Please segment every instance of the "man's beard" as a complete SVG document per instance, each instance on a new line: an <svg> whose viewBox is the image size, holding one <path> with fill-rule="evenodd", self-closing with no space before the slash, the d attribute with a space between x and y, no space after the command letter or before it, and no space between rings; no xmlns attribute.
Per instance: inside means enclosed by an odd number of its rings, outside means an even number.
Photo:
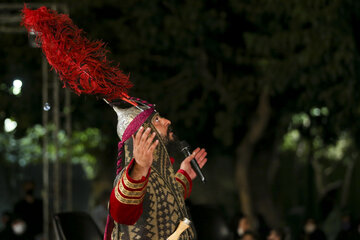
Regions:
<svg viewBox="0 0 360 240"><path fill-rule="evenodd" d="M180 155L181 157L181 153L179 149L179 141L176 135L174 134L173 129L171 126L169 126L167 132L167 133L163 140L166 148L168 152L171 157L175 157L175 158ZM172 135L170 138L170 133L172 133Z"/></svg>
<svg viewBox="0 0 360 240"><path fill-rule="evenodd" d="M170 137L170 133L173 132L173 129L171 125L170 126L169 125L165 136L162 136L162 139L165 145L166 145L171 142L175 140L174 139L175 135L173 133L173 138Z"/></svg>

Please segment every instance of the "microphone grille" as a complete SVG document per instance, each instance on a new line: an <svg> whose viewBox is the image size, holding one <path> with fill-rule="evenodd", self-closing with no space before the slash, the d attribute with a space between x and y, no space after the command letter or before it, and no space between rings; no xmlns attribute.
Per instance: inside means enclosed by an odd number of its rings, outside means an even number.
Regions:
<svg viewBox="0 0 360 240"><path fill-rule="evenodd" d="M179 143L179 147L180 151L182 151L186 149L189 149L190 147L190 145L185 141L180 141Z"/></svg>

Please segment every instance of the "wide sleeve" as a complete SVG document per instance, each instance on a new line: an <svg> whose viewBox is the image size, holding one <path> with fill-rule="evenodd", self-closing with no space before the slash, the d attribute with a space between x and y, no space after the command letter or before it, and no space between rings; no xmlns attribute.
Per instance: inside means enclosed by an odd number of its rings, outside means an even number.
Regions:
<svg viewBox="0 0 360 240"><path fill-rule="evenodd" d="M190 177L187 172L181 169L180 170L179 169L175 175L175 177L176 181L179 186L179 190L180 188L183 194L185 200L186 199L191 196L190 195L192 190L192 181Z"/></svg>
<svg viewBox="0 0 360 240"><path fill-rule="evenodd" d="M134 158L129 164L119 175L118 179L115 184L110 197L109 207L109 211L112 218L119 224L134 225L140 217L143 211L143 201L146 191L147 184L149 179L150 169L146 177L143 177L139 180L135 180L131 178L129 174L134 164Z"/></svg>

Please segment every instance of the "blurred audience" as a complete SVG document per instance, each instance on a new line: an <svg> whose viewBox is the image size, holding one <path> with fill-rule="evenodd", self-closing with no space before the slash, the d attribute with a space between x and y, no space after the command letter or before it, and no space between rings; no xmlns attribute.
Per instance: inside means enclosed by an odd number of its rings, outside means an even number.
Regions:
<svg viewBox="0 0 360 240"><path fill-rule="evenodd" d="M267 224L267 223L264 218L262 214L258 213L256 215L257 222L256 227L256 232L258 236L259 239L267 239L267 237L271 229Z"/></svg>
<svg viewBox="0 0 360 240"><path fill-rule="evenodd" d="M342 228L337 237L336 240L360 240L360 221L355 222L351 221L351 217L350 219L350 224L351 222L349 229L347 226L347 231L344 231L343 228ZM342 223L345 219L342 218ZM343 225L341 226L345 226L345 224L341 224Z"/></svg>
<svg viewBox="0 0 360 240"><path fill-rule="evenodd" d="M275 228L271 229L267 228L265 221L258 220L257 226L251 226L248 217L242 214L237 214L233 220L231 228L229 228L222 213L216 209L206 206L193 206L189 204L194 223L197 227L199 239L207 239L226 240L230 239L237 240L288 240L292 233L289 229L286 234L282 228ZM2 213L1 219L3 227L0 232L0 240L38 240L42 239L43 216L42 201L34 196L35 188L35 184L31 181L26 181L23 186L24 195L22 199L17 202L14 207L14 214L7 211ZM341 218L341 228L335 239L334 233L329 238L337 240L360 240L360 221L354 221L349 214L343 214ZM299 233L293 235L295 239L304 240L327 240L326 236L314 218L307 218L303 227L303 232L299 238ZM105 228L107 216L108 192L104 192L99 198L92 212L92 216L102 233Z"/></svg>
<svg viewBox="0 0 360 240"><path fill-rule="evenodd" d="M340 231L337 236L336 239L337 240L345 240L349 238L351 233L352 227L352 223L351 218L349 214L343 214L341 218L341 222Z"/></svg>
<svg viewBox="0 0 360 240"><path fill-rule="evenodd" d="M19 234L16 236L21 236L26 235L30 240L34 240L41 239L42 234L43 230L43 209L42 200L35 197L34 192L35 194L35 185L33 181L26 181L23 185L24 197L15 204L14 209L14 215L18 218L12 224L13 229L15 233L19 233L24 231L24 234Z"/></svg>
<svg viewBox="0 0 360 240"><path fill-rule="evenodd" d="M249 231L245 231L247 232L243 233L241 238L239 239L244 240L258 240L257 234L255 232Z"/></svg>
<svg viewBox="0 0 360 240"><path fill-rule="evenodd" d="M3 212L2 217L2 222L4 225L3 229L0 232L0 240L31 240L30 236L26 233L27 226L25 222L20 218L9 212Z"/></svg>
<svg viewBox="0 0 360 240"><path fill-rule="evenodd" d="M304 228L304 233L300 239L303 240L325 240L327 239L325 234L320 228L314 218L308 218L305 223Z"/></svg>
<svg viewBox="0 0 360 240"><path fill-rule="evenodd" d="M336 238L336 240L360 240L360 225L358 222L354 222L353 219L350 214L343 214L341 220L341 228Z"/></svg>
<svg viewBox="0 0 360 240"><path fill-rule="evenodd" d="M228 226L224 216L223 211L213 206L197 205L193 205L189 201L187 205L188 206L192 217L193 222L196 227L197 235L197 239L216 240L232 240L231 232Z"/></svg>
<svg viewBox="0 0 360 240"><path fill-rule="evenodd" d="M278 228L274 228L276 229L272 229L269 234L267 238L267 240L285 240L285 232L282 230Z"/></svg>
<svg viewBox="0 0 360 240"><path fill-rule="evenodd" d="M241 214L239 214L235 216L234 225L233 230L234 228L234 234L235 238L233 239L242 239L242 238L245 233L246 232L251 230L250 224L248 219L245 215Z"/></svg>
<svg viewBox="0 0 360 240"><path fill-rule="evenodd" d="M12 239L13 234L11 224L11 213L7 211L6 211L2 213L1 221L3 225L3 227L0 232L0 238L1 240L5 240Z"/></svg>
<svg viewBox="0 0 360 240"><path fill-rule="evenodd" d="M25 221L20 218L16 217L11 221L12 234L11 239L14 240L32 240L34 239L31 235L30 233L31 231Z"/></svg>

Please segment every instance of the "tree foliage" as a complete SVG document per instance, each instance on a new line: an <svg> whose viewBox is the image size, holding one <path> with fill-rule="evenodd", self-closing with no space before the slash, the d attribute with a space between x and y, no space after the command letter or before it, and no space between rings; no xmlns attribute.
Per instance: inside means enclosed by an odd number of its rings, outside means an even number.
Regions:
<svg viewBox="0 0 360 240"><path fill-rule="evenodd" d="M50 125L46 128L40 125L36 125L27 129L26 135L19 138L15 137L14 132L4 133L0 133L0 150L2 154L1 159L9 164L17 164L21 167L24 167L29 164L38 164L42 162L43 147L41 143L46 132L51 133L54 127ZM82 131L74 131L73 135L69 138L62 129L59 133L57 137L59 145L58 154L60 162L66 162L69 155L67 154L71 153L71 162L75 164L81 164L89 179L93 179L97 174L96 170L97 162L93 153L90 153L95 149L99 150L100 143L103 138L98 128L88 128ZM56 149L53 141L51 141L46 150L51 163L55 161Z"/></svg>

